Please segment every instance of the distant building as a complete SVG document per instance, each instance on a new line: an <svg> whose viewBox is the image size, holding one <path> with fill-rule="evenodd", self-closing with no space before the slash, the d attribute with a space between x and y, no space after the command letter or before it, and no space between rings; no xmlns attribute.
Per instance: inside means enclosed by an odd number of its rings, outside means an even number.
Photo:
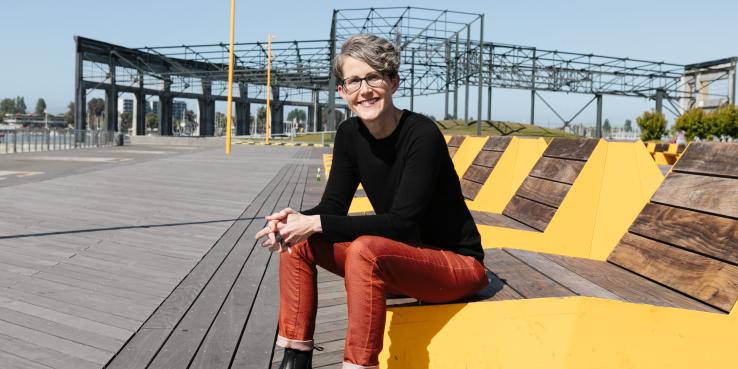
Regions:
<svg viewBox="0 0 738 369"><path fill-rule="evenodd" d="M186 109L187 111L187 103L183 101L175 101L173 102L172 111L172 118L174 119L178 119L182 121L184 120Z"/></svg>
<svg viewBox="0 0 738 369"><path fill-rule="evenodd" d="M133 114L134 112L134 101L133 99L129 99L119 98L118 101L118 109L119 113L123 113L125 112Z"/></svg>
<svg viewBox="0 0 738 369"><path fill-rule="evenodd" d="M152 112L158 115L160 115L160 104L158 100L154 101L152 101L148 112ZM149 106L147 103L147 107Z"/></svg>
<svg viewBox="0 0 738 369"><path fill-rule="evenodd" d="M7 129L26 128L46 128L47 126L50 128L65 128L67 125L65 118L62 116L47 115L25 114L6 114L3 120L4 124L3 128Z"/></svg>

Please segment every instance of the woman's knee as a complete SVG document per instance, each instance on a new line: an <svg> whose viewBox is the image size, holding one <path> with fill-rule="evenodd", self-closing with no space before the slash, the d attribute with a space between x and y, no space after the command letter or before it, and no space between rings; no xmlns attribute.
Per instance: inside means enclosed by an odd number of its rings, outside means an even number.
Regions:
<svg viewBox="0 0 738 369"><path fill-rule="evenodd" d="M347 251L347 263L355 263L372 264L376 262L376 257L382 253L383 244L386 239L378 236L363 235L355 239L350 245Z"/></svg>

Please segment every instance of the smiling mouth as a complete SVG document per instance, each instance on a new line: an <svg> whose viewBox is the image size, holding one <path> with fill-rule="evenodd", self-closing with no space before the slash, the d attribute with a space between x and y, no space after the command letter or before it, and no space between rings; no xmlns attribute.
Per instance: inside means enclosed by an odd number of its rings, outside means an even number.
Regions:
<svg viewBox="0 0 738 369"><path fill-rule="evenodd" d="M377 98L372 98L374 99L370 99L359 101L358 104L364 107L369 107L374 105L379 99Z"/></svg>

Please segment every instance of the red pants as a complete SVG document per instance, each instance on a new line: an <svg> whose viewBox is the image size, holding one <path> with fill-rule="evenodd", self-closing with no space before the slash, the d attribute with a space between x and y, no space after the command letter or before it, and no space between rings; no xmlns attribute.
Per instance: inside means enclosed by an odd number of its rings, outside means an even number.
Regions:
<svg viewBox="0 0 738 369"><path fill-rule="evenodd" d="M386 304L385 293L402 294L425 302L436 303L449 302L470 296L486 286L488 282L483 265L473 257L460 255L454 252L421 246L413 246L378 236L362 236L351 242L329 244L319 235L314 235L310 239L292 247L292 253L280 253L280 305L278 346L311 351L317 308L317 265L345 278L348 310L348 328L344 353L344 361L350 367L372 367L378 365L378 355L381 351L385 325Z"/></svg>

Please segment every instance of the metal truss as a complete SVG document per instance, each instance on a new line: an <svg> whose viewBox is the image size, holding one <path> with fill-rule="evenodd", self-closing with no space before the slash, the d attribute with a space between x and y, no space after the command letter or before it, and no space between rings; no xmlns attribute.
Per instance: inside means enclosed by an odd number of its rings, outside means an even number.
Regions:
<svg viewBox="0 0 738 369"><path fill-rule="evenodd" d="M598 98L598 111L602 94L655 99L657 110L661 111L665 99L677 113L679 102L695 100L694 94L700 93L700 88L680 64L545 49L484 41L484 14L413 7L390 7L334 10L329 39L272 42L271 76L277 100L312 100L302 103L317 106L324 101L329 112L335 109L335 92L337 81L331 74L331 63L344 40L357 33L371 33L387 38L401 49L401 85L396 95L410 98L411 110L415 96L446 94L445 113L457 117L461 90L463 86L464 119L468 119L469 89L472 85L478 88L477 112L480 118L485 87L490 101L492 88L531 90L531 122L534 122L534 104L538 91L590 94ZM78 37L77 89L84 89L103 89L107 91L140 93L198 99L224 100L227 89L229 46L223 43L213 44L128 48ZM237 99L265 99L267 44L263 42L234 44L235 65L234 80L240 87L234 94ZM731 90L735 90L735 61L726 70L733 80ZM328 129L334 129L333 114L328 113ZM703 69L710 66L701 62Z"/></svg>

